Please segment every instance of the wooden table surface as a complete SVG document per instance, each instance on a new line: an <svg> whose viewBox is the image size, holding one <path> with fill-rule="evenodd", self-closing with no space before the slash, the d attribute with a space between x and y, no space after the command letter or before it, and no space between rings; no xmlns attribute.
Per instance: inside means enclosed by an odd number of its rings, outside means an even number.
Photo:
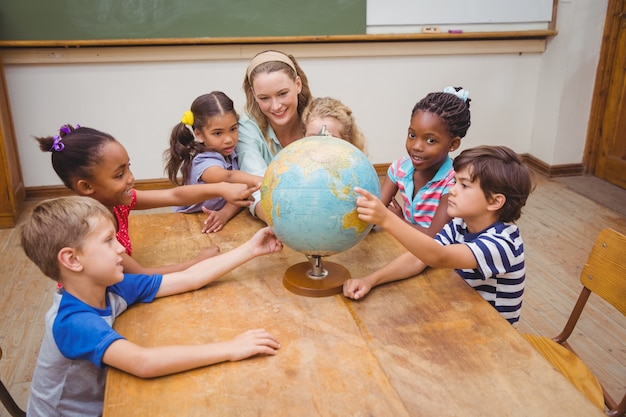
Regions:
<svg viewBox="0 0 626 417"><path fill-rule="evenodd" d="M286 247L281 253L257 258L203 289L134 306L118 318L114 327L130 340L144 346L203 343L229 339L247 329L264 327L278 338L282 347L277 355L256 357L237 362L228 362L170 376L143 380L113 369L108 372L103 416L464 416L585 416L604 416L526 342L522 336L456 274L449 270L431 269L417 277L375 288L364 300L352 301L341 296L307 297L291 293L281 283L286 268L307 258ZM200 234L202 216L175 213L131 215L131 231L135 257L145 265L179 262L194 256L202 246L219 245L224 253L244 241L263 225L243 211L217 234ZM353 277L361 276L404 252L401 246L385 231L373 230L357 247L327 258L348 268Z"/></svg>

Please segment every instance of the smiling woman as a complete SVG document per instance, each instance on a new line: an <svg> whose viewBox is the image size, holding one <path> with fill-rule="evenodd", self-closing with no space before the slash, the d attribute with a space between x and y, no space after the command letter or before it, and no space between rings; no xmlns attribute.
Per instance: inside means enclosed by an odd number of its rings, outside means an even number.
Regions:
<svg viewBox="0 0 626 417"><path fill-rule="evenodd" d="M245 114L239 119L239 142L237 146L237 152L239 156L240 169L254 175L263 176L268 165L282 148L295 141L304 137L305 131L302 119L302 114L312 98L307 78L294 57L278 51L269 50L257 54L251 61L247 69L243 85L246 96ZM260 192L254 194L255 200L250 209L252 214L265 221L263 214L257 204L260 200Z"/></svg>

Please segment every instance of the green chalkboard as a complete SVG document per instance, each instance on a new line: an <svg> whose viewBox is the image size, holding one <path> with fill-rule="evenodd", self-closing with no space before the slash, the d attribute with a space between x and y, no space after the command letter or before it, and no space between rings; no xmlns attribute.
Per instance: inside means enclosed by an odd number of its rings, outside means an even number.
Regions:
<svg viewBox="0 0 626 417"><path fill-rule="evenodd" d="M31 41L133 39L210 38L267 37L345 35L366 34L366 0L0 0L0 40L11 41Z"/></svg>

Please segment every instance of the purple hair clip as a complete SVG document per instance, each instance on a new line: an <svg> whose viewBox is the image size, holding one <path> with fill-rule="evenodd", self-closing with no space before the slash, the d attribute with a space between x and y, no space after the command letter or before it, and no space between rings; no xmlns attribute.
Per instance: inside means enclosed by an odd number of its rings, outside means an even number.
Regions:
<svg viewBox="0 0 626 417"><path fill-rule="evenodd" d="M64 148L65 147L64 143L61 142L61 137L57 135L58 136L54 136L54 140L50 150L51 151L61 152Z"/></svg>
<svg viewBox="0 0 626 417"><path fill-rule="evenodd" d="M59 131L64 134L68 134L71 133L72 130L70 125L67 124L60 127ZM80 126L78 123L74 129L76 129L80 128Z"/></svg>

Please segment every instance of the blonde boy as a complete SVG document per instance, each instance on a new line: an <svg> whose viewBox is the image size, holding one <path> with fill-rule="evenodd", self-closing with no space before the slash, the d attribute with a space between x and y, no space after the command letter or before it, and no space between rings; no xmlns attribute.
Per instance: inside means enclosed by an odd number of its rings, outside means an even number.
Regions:
<svg viewBox="0 0 626 417"><path fill-rule="evenodd" d="M261 229L248 241L230 252L207 259L183 271L162 275L124 274L121 263L124 248L117 240L113 214L93 198L73 196L48 200L37 205L22 229L22 246L27 256L48 276L63 285L55 292L53 304L45 316L46 328L31 386L31 392L27 412L29 416L101 416L107 366L112 366L139 377L156 377L226 361L235 361L259 354L274 355L280 347L279 341L263 329L250 330L229 341L197 345L144 348L127 340L112 328L115 318L133 303L150 302L157 298L201 288L254 257L280 251L283 245L268 228Z"/></svg>

